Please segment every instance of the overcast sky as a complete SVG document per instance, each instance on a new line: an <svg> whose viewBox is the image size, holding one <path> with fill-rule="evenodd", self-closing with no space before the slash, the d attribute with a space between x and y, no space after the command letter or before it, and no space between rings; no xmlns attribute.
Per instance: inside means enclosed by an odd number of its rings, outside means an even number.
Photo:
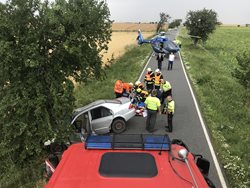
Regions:
<svg viewBox="0 0 250 188"><path fill-rule="evenodd" d="M185 19L186 15L189 10L199 10L204 8L211 9L215 10L218 14L219 21L225 24L250 24L250 0L105 0L108 4L111 14L111 19L117 22L144 22L159 21L159 13L162 12L168 13L173 19ZM7 0L0 0L0 2L4 2Z"/></svg>
<svg viewBox="0 0 250 188"><path fill-rule="evenodd" d="M179 18L184 20L188 11L191 10L199 10L205 8L212 9L218 13L218 17L221 22L225 24L250 24L250 0L105 0L108 4L111 14L111 18L117 22L142 22L159 21L159 13L164 12L168 13L173 19Z"/></svg>

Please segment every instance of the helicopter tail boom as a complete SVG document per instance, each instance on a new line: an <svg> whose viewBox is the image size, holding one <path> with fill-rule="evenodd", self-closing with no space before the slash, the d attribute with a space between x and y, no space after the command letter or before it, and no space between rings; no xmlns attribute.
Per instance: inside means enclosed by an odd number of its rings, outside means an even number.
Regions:
<svg viewBox="0 0 250 188"><path fill-rule="evenodd" d="M140 30L138 30L138 34L137 39L138 44L140 45L144 43L151 43L151 40L145 40Z"/></svg>

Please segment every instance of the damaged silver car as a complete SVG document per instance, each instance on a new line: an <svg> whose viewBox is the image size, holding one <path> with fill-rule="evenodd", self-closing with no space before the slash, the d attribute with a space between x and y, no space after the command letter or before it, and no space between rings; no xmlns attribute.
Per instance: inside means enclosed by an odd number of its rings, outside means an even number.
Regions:
<svg viewBox="0 0 250 188"><path fill-rule="evenodd" d="M126 130L126 122L130 119L135 116L135 108L129 108L130 104L130 98L122 97L117 99L109 100L98 100L83 107L74 110L71 124L76 128L77 132L84 134L88 133L89 134L104 134L109 133L112 129L112 132L117 133L121 133Z"/></svg>

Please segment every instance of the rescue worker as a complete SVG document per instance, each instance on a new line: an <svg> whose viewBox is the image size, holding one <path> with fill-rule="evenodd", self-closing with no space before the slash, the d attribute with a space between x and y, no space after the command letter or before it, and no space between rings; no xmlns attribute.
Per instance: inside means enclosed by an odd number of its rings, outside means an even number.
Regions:
<svg viewBox="0 0 250 188"><path fill-rule="evenodd" d="M118 98L123 96L123 81L120 79L115 82L114 91L117 99Z"/></svg>
<svg viewBox="0 0 250 188"><path fill-rule="evenodd" d="M163 78L163 76L158 68L157 70L156 68L155 72L154 81L154 85L156 90L159 90L161 86L161 81Z"/></svg>
<svg viewBox="0 0 250 188"><path fill-rule="evenodd" d="M172 96L167 96L167 101L164 103L163 112L161 113L166 114L167 114L168 118L168 125L164 127L167 129L168 129L169 132L172 132L173 128L172 121L175 109L175 103L173 99L172 100Z"/></svg>
<svg viewBox="0 0 250 188"><path fill-rule="evenodd" d="M165 82L162 78L161 82L162 84L161 83L162 93L161 100L161 104L163 104L164 100L166 97L171 95L172 97L172 88L170 82L166 81Z"/></svg>
<svg viewBox="0 0 250 188"><path fill-rule="evenodd" d="M145 76L144 81L145 81L147 90L150 92L153 90L154 84L154 74L152 70L150 69L152 68L147 68L147 72Z"/></svg>
<svg viewBox="0 0 250 188"><path fill-rule="evenodd" d="M123 96L128 97L129 97L130 93L131 94L133 86L133 83L129 82L131 83L124 82L126 83L123 83Z"/></svg>
<svg viewBox="0 0 250 188"><path fill-rule="evenodd" d="M139 88L138 88L134 91L131 101L132 106L136 108L137 109L139 104L142 100L141 91L143 91Z"/></svg>
<svg viewBox="0 0 250 188"><path fill-rule="evenodd" d="M138 103L140 102L144 102L148 96L149 95L148 92L139 88L138 87L135 94L135 98Z"/></svg>
<svg viewBox="0 0 250 188"><path fill-rule="evenodd" d="M140 88L142 90L145 88L143 84L138 80L139 81L136 81L133 89L135 92L137 88Z"/></svg>
<svg viewBox="0 0 250 188"><path fill-rule="evenodd" d="M146 129L146 130L150 132L152 132L151 133L155 131L154 129L156 121L157 113L158 110L159 114L161 114L160 108L161 104L160 105L160 101L156 96L157 92L154 88L151 93L151 96L147 97L145 101L145 103L147 111Z"/></svg>
<svg viewBox="0 0 250 188"><path fill-rule="evenodd" d="M144 90L141 90L140 97L141 95L141 102L145 102L146 99L149 95L148 91Z"/></svg>
<svg viewBox="0 0 250 188"><path fill-rule="evenodd" d="M143 114L144 109L145 111L145 104L144 102L148 96L148 92L144 90L142 90L139 88L137 88L135 96L132 102L130 103L135 107L137 115L138 115L142 116Z"/></svg>
<svg viewBox="0 0 250 188"><path fill-rule="evenodd" d="M135 94L135 102L138 104L141 100L142 102L142 98L141 94L142 90L139 88L137 88Z"/></svg>
<svg viewBox="0 0 250 188"><path fill-rule="evenodd" d="M133 88L132 89L132 93L136 94L135 93L140 83L139 79L138 81L135 82Z"/></svg>
<svg viewBox="0 0 250 188"><path fill-rule="evenodd" d="M161 72L162 67L162 63L164 59L164 54L159 53L156 58L156 59L158 63L157 66L158 64L158 68Z"/></svg>
<svg viewBox="0 0 250 188"><path fill-rule="evenodd" d="M133 89L135 92L137 88L144 89L144 85L138 80L139 81L136 81L134 85Z"/></svg>
<svg viewBox="0 0 250 188"><path fill-rule="evenodd" d="M138 86L138 88L140 88L142 90L146 89L145 88L144 84L142 83L141 82Z"/></svg>

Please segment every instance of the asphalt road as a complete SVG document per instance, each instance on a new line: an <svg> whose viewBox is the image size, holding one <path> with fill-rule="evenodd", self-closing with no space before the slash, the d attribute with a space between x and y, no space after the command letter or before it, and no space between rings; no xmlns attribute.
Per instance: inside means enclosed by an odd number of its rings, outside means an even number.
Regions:
<svg viewBox="0 0 250 188"><path fill-rule="evenodd" d="M191 92L182 67L179 55L177 53L173 68L173 70L169 71L167 69L167 58L165 58L162 67L162 71L164 79L170 81L172 88L173 97L176 103L175 114L173 120L173 132L168 134L171 139L176 138L183 140L188 146L191 151L196 154L201 154L211 162L210 169L209 177L214 183L217 188L227 187L222 185L210 150L199 118ZM128 121L127 128L125 134L133 133L148 133L145 129L146 123L146 118L140 117L137 116ZM167 115L157 115L156 130L153 134L163 134L167 133L164 128L167 123ZM151 56L147 67L149 67L154 71L157 67L157 62L155 56ZM167 33L168 37L173 40L177 33L177 30L173 30ZM146 69L143 70L141 81L143 82L144 77L146 73Z"/></svg>

